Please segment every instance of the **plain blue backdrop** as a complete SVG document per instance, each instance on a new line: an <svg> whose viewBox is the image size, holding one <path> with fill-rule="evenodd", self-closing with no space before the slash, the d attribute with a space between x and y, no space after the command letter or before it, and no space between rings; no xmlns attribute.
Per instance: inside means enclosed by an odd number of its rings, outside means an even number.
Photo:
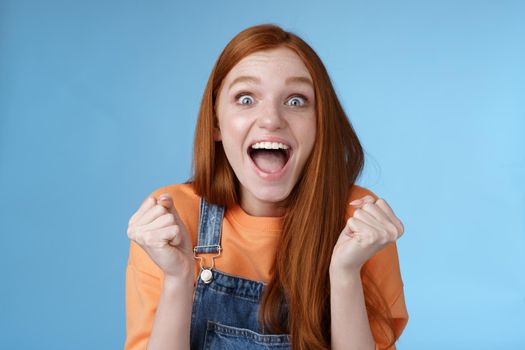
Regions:
<svg viewBox="0 0 525 350"><path fill-rule="evenodd" d="M121 349L125 338L125 269L128 254L127 221L148 193L159 187L185 181L190 175L192 142L198 106L211 68L226 43L242 29L258 23L275 23L302 36L324 60L339 97L366 150L366 168L358 182L387 200L404 223L406 230L398 245L410 321L398 344L398 349L525 349L525 6L523 1L264 1L57 1L1 0L0 5L0 214L1 250L0 347L4 349Z"/></svg>

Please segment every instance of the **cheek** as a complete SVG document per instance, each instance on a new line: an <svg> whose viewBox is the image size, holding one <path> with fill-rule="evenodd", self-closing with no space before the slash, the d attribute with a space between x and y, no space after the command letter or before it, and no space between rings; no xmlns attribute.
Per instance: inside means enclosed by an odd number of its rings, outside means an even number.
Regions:
<svg viewBox="0 0 525 350"><path fill-rule="evenodd" d="M232 136L240 136L247 131L247 128L248 124L246 119L241 117L231 117L226 123L228 130Z"/></svg>
<svg viewBox="0 0 525 350"><path fill-rule="evenodd" d="M242 152L243 144L247 136L249 129L249 124L246 118L232 116L227 115L223 115L219 120L220 132L223 145L226 151L230 153L235 152Z"/></svg>
<svg viewBox="0 0 525 350"><path fill-rule="evenodd" d="M299 126L297 131L297 135L300 135L301 139L301 143L304 145L308 155L310 154L315 142L316 136L316 122L315 117L311 119L307 120Z"/></svg>
<svg viewBox="0 0 525 350"><path fill-rule="evenodd" d="M219 124L221 131L222 137L227 139L227 142L232 141L229 139L238 140L244 138L249 128L249 118L242 116L236 115L232 113L228 114L227 110L219 119Z"/></svg>

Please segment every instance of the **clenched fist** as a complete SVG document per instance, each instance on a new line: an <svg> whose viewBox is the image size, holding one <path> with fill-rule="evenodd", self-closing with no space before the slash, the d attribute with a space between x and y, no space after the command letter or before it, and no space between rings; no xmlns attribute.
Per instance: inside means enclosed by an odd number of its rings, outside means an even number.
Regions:
<svg viewBox="0 0 525 350"><path fill-rule="evenodd" d="M143 249L164 273L164 278L168 277L174 279L193 279L194 269L194 261L191 240L173 204L173 200L169 194L163 194L157 199L152 196L148 196L137 211L132 216L129 221L127 233L129 238L139 244Z"/></svg>
<svg viewBox="0 0 525 350"><path fill-rule="evenodd" d="M360 199L351 202L350 205L356 206L353 216L349 218L346 225L343 229L335 246L332 255L330 270L336 272L345 274L349 272L354 272L359 271L364 263L377 252L382 249L387 245L397 240L404 232L404 226L384 199L380 198L375 201L372 196L368 195Z"/></svg>

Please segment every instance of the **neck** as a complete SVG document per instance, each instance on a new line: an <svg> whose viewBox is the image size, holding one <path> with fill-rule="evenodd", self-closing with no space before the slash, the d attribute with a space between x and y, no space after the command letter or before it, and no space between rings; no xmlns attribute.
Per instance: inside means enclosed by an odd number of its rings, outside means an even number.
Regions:
<svg viewBox="0 0 525 350"><path fill-rule="evenodd" d="M249 215L253 216L266 217L279 217L285 215L285 209L277 205L278 204L273 202L253 201L242 199L240 205L245 212Z"/></svg>

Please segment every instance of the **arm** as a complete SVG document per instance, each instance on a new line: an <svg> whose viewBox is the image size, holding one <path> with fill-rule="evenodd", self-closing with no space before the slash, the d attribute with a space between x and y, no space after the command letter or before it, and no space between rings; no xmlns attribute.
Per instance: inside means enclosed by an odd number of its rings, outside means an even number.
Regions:
<svg viewBox="0 0 525 350"><path fill-rule="evenodd" d="M330 271L330 281L331 293L330 297L331 313L331 319L332 349L336 350L341 349L375 349L375 342L370 327L366 309L364 295L359 272L348 274L342 274Z"/></svg>
<svg viewBox="0 0 525 350"><path fill-rule="evenodd" d="M145 350L147 346L147 342L151 332L162 289L162 273L147 256L145 252L138 247L135 243L131 241L128 265L126 271L126 337L124 346L124 350Z"/></svg>
<svg viewBox="0 0 525 350"><path fill-rule="evenodd" d="M169 195L159 197L149 196L129 221L128 236L131 241L126 283L126 305L127 335L125 350L157 350L164 349L177 350L190 348L190 327L193 298L193 287L194 261L191 246L191 241Z"/></svg>
<svg viewBox="0 0 525 350"><path fill-rule="evenodd" d="M174 279L163 277L162 272L147 256L145 252L132 241L131 246L129 263L126 274L126 338L124 350L130 350L161 349L156 344L160 343L164 346L178 341L185 346L174 346L169 349L189 349L189 328L191 317L193 282L181 283Z"/></svg>
<svg viewBox="0 0 525 350"><path fill-rule="evenodd" d="M165 278L161 294L160 299L147 349L150 350L172 349L190 350L190 331L192 306L193 282L192 277L185 280L180 280Z"/></svg>
<svg viewBox="0 0 525 350"><path fill-rule="evenodd" d="M340 235L333 252L330 266L331 308L331 314L332 348L337 349L374 349L379 346L375 343L380 339L375 339L368 318L360 272L366 261L376 260L386 252L385 247L395 247L395 241L403 234L404 228L402 224L385 201L374 196L368 195L361 199L350 202L351 205L357 206ZM394 331L400 334L401 330L398 326ZM390 264L381 264L383 269ZM400 273L392 274L397 277Z"/></svg>

